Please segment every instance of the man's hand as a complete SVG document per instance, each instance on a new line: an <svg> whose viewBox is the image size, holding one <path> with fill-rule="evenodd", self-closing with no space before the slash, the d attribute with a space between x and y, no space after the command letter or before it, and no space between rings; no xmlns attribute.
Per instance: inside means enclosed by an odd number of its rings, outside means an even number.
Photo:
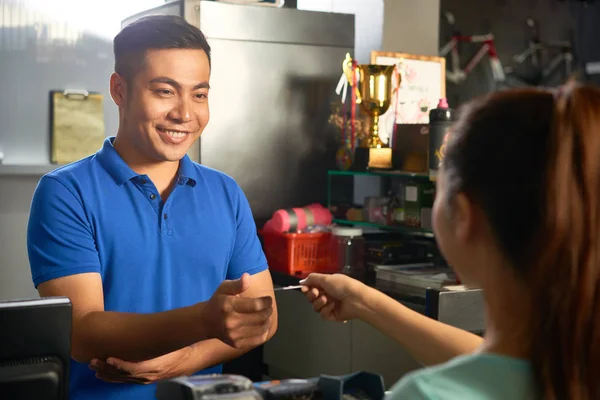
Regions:
<svg viewBox="0 0 600 400"><path fill-rule="evenodd" d="M271 317L273 313L273 299L269 296L251 298L240 296L250 288L250 276L246 272L240 279L225 281L221 284L209 301L203 305L204 322L212 331L212 336L237 349L251 348L262 344L267 340L271 324Z"/></svg>
<svg viewBox="0 0 600 400"><path fill-rule="evenodd" d="M270 296L258 297L242 297L246 296L256 296L262 292L250 287L250 275L244 274L240 279L232 281L223 281L210 300L202 305L203 324L209 327L213 338L146 361L136 362L125 361L114 357L108 357L105 361L96 358L91 361L89 367L96 372L97 378L114 383L125 383L146 384L179 376L188 375L205 368L223 362L223 351L227 353L226 358L233 357L240 351L224 345L223 343L238 349L248 349L260 345L268 339L270 330L273 326L272 317L274 310L273 300ZM271 289L265 291L273 293Z"/></svg>
<svg viewBox="0 0 600 400"><path fill-rule="evenodd" d="M94 359L89 363L89 368L96 372L96 377L105 381L113 383L123 383L148 384L167 379L189 374L188 371L183 371L179 368L191 354L191 347L186 347L177 351L150 360L139 362L130 362L111 357L104 361L98 359Z"/></svg>

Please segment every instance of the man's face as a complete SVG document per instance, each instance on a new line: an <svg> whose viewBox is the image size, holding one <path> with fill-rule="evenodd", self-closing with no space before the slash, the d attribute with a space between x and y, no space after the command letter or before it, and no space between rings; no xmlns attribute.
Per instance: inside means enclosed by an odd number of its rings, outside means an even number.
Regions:
<svg viewBox="0 0 600 400"><path fill-rule="evenodd" d="M128 88L124 103L120 105L123 113L121 134L131 147L140 152L133 157L147 161L178 161L183 157L191 146L200 136L209 120L209 106L208 101L210 70L208 58L204 51L197 49L161 49L147 51L143 66L134 76L131 82L127 82Z"/></svg>

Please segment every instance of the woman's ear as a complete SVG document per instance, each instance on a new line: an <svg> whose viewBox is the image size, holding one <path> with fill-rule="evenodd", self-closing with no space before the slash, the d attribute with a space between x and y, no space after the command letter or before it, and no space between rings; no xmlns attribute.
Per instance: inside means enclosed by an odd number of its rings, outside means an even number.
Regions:
<svg viewBox="0 0 600 400"><path fill-rule="evenodd" d="M462 241L463 243L471 241L474 237L480 233L479 230L481 226L480 219L482 215L472 201L463 193L458 193L453 200L452 209L452 223L456 239Z"/></svg>

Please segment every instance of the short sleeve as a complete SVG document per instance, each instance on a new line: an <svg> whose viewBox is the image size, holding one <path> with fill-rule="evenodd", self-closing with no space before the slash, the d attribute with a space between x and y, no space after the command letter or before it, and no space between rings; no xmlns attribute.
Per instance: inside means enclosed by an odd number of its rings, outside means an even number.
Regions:
<svg viewBox="0 0 600 400"><path fill-rule="evenodd" d="M27 231L27 243L30 266L35 287L44 282L57 278L87 272L100 272L100 263L92 229L86 217L81 200L61 182L52 176L45 176L40 181L35 191L32 202Z"/></svg>
<svg viewBox="0 0 600 400"><path fill-rule="evenodd" d="M261 244L257 235L256 225L247 199L240 187L236 184L237 199L236 210L236 230L235 241L233 250L228 267L227 275L227 279L237 279L245 273L252 275L263 271L268 268L267 262Z"/></svg>
<svg viewBox="0 0 600 400"><path fill-rule="evenodd" d="M437 400L438 398L434 396L428 391L424 380L421 379L421 374L417 373L408 374L393 386L390 392L386 396L384 400L409 400L407 399L416 400Z"/></svg>

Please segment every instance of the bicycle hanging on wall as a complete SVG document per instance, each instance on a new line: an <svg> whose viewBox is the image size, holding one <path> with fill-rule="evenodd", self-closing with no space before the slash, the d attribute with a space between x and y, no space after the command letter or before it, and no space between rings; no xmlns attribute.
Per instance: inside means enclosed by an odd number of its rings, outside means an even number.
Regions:
<svg viewBox="0 0 600 400"><path fill-rule="evenodd" d="M454 15L447 10L444 14L446 21L452 30L452 34L450 39L439 51L440 56L445 57L449 56L450 60L447 64L446 79L451 82L457 84L463 83L476 66L487 56L495 84L505 82L505 75L503 67L498 57L494 40L494 35L491 33L466 36L461 34L456 28ZM470 59L463 68L460 55L459 48L459 43L466 43L479 44L480 48Z"/></svg>
<svg viewBox="0 0 600 400"><path fill-rule="evenodd" d="M532 17L526 18L526 23L529 33L527 49L513 57L513 65L505 67L505 73L509 76L507 80L509 84L518 84L532 86L550 86L554 83L561 84L572 75L574 59L573 46L570 41L541 41L537 22Z"/></svg>

